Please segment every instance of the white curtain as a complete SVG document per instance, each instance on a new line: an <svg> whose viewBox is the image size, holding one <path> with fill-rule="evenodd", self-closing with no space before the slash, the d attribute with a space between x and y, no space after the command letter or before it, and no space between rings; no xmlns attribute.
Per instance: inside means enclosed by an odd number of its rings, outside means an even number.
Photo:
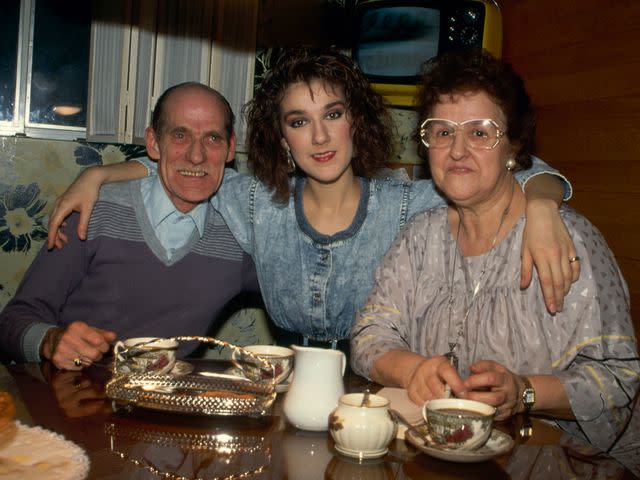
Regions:
<svg viewBox="0 0 640 480"><path fill-rule="evenodd" d="M149 123L153 105L160 94L170 86L186 81L199 81L219 90L229 101L238 118L236 125L238 148L242 152L245 129L240 116L242 106L251 98L253 86L258 0L139 0L134 4L133 0L94 0L96 16L92 28L87 140L92 141L144 144L144 130Z"/></svg>

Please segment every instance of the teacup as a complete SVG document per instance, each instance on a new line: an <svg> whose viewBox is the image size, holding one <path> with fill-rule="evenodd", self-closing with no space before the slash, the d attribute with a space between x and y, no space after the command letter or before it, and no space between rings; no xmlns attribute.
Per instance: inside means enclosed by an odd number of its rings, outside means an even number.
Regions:
<svg viewBox="0 0 640 480"><path fill-rule="evenodd" d="M396 425L389 415L389 400L381 396L370 394L366 400L363 393L351 393L340 397L338 407L332 411L329 417L329 430L335 442L335 447L337 451L345 455L361 459L376 458L386 454L389 442L395 437Z"/></svg>
<svg viewBox="0 0 640 480"><path fill-rule="evenodd" d="M243 373L248 378L253 381L258 382L272 381L277 385L287 380L293 369L295 353L292 349L274 345L250 345L242 348L246 351L261 359L265 360L274 367L269 369L266 365L244 353L238 349L233 351L232 356L232 361Z"/></svg>
<svg viewBox="0 0 640 480"><path fill-rule="evenodd" d="M172 370L176 362L176 350L178 346L178 342L174 340L152 337L136 337L117 342L114 347L114 354L116 357L117 367L119 371L126 372L162 374L167 373Z"/></svg>
<svg viewBox="0 0 640 480"><path fill-rule="evenodd" d="M494 407L484 403L467 399L450 398L446 399L438 399L427 401L423 406L422 412L430 437L435 444L451 449L464 450L474 450L484 445L490 436L496 411Z"/></svg>

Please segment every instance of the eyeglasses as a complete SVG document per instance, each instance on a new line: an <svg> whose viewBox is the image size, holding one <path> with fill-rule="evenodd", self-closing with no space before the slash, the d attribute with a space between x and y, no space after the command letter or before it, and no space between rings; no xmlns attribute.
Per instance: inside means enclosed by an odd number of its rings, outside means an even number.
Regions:
<svg viewBox="0 0 640 480"><path fill-rule="evenodd" d="M456 135L461 131L468 147L482 149L492 149L497 146L501 138L505 135L504 131L500 130L499 125L493 119L473 119L458 123L450 120L438 118L428 118L421 124L420 135L423 144L428 148L446 148L452 146Z"/></svg>

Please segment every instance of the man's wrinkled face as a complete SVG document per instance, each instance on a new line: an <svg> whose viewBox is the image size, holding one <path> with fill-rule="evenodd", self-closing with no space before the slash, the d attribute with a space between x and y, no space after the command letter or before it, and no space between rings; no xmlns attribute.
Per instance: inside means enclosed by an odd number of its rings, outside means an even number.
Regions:
<svg viewBox="0 0 640 480"><path fill-rule="evenodd" d="M156 132L149 127L146 132L146 143L149 156L158 162L158 174L163 186L169 197L179 211L188 212L198 204L209 199L218 189L222 181L225 164L233 159L235 151L235 135L229 137L225 128L226 122L224 106L220 100L210 92L197 87L188 87L171 93L164 103L161 132Z"/></svg>

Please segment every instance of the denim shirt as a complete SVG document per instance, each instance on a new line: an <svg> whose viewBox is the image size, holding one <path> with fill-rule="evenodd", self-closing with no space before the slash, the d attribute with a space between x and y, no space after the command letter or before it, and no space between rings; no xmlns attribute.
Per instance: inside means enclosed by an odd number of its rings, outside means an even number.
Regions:
<svg viewBox="0 0 640 480"><path fill-rule="evenodd" d="M446 203L430 180L408 181L392 178L360 179L362 193L355 218L347 229L333 235L323 235L313 229L303 213L302 192L305 182L304 178L291 179L294 193L285 205L272 202L272 191L254 177L226 169L222 186L210 202L221 213L241 247L254 258L261 290L269 316L278 327L301 334L313 340L328 341L346 339L355 318L355 313L364 303L373 285L375 268L399 231L414 214ZM558 174L565 183L566 198L570 197L571 186L567 180L536 157L532 169L515 173L521 185L535 175L542 173Z"/></svg>

